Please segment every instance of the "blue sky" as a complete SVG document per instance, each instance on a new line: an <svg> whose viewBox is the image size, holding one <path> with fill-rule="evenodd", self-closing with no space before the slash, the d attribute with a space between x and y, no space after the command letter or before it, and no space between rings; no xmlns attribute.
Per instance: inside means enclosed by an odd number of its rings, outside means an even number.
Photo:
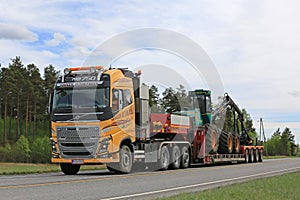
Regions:
<svg viewBox="0 0 300 200"><path fill-rule="evenodd" d="M157 3L150 1L79 1L57 0L48 1L36 0L30 1L0 0L0 62L2 66L7 66L11 57L20 56L25 64L35 63L43 71L44 67L51 64L61 70L65 67L82 65L90 54L101 44L116 35L132 30L152 27L174 31L186 36L201 46L212 60L222 79L224 88L236 101L250 113L255 122L261 117L264 118L267 136L269 136L278 128L290 127L296 136L296 140L300 143L300 78L299 58L300 46L300 14L298 10L300 3L296 0L241 0L161 1ZM187 69L187 65L175 56L162 52L155 52L146 49L120 58L115 64L124 66L129 65L135 67L154 63L166 66L171 64L178 67L178 72L184 74L188 82L192 74ZM200 81L197 86L192 82L190 87L206 87L204 82Z"/></svg>

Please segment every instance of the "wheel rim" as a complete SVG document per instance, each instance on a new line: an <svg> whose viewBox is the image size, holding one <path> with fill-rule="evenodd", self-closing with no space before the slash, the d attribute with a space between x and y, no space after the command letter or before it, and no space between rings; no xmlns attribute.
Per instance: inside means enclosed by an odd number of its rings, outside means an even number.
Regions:
<svg viewBox="0 0 300 200"><path fill-rule="evenodd" d="M245 154L245 162L248 163L249 161L249 153L248 149L246 149Z"/></svg>
<svg viewBox="0 0 300 200"><path fill-rule="evenodd" d="M126 170L125 172L129 172L131 169L132 159L131 161L130 149L127 147L123 147L122 149L121 162L122 168Z"/></svg>
<svg viewBox="0 0 300 200"><path fill-rule="evenodd" d="M256 152L255 159L257 163L259 160L259 153L258 149L256 149Z"/></svg>
<svg viewBox="0 0 300 200"><path fill-rule="evenodd" d="M180 154L179 150L175 150L174 155L174 159L175 157L174 162L175 164L179 164Z"/></svg>
<svg viewBox="0 0 300 200"><path fill-rule="evenodd" d="M211 137L212 135L212 149L215 149L217 146L217 135L215 131L213 131Z"/></svg>
<svg viewBox="0 0 300 200"><path fill-rule="evenodd" d="M233 143L232 135L229 135L228 138L228 150L231 151L232 151Z"/></svg>
<svg viewBox="0 0 300 200"><path fill-rule="evenodd" d="M185 146L183 150L182 161L183 165L188 166L189 164L189 158L190 160L188 150Z"/></svg>
<svg viewBox="0 0 300 200"><path fill-rule="evenodd" d="M168 161L168 156L166 151L163 151L162 156L162 163L164 167L167 165Z"/></svg>
<svg viewBox="0 0 300 200"><path fill-rule="evenodd" d="M238 136L236 136L235 139L235 150L238 154L240 146L240 141Z"/></svg>
<svg viewBox="0 0 300 200"><path fill-rule="evenodd" d="M252 148L251 152L250 157L251 155L251 162L255 161L254 160L254 152Z"/></svg>
<svg viewBox="0 0 300 200"><path fill-rule="evenodd" d="M127 168L128 168L129 164L129 157L127 153L125 155L124 153L123 160L123 166Z"/></svg>

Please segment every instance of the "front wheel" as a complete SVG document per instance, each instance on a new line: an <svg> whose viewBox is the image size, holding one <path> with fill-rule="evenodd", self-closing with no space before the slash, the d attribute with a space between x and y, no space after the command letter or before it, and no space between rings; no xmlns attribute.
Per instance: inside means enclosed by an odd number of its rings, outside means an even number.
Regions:
<svg viewBox="0 0 300 200"><path fill-rule="evenodd" d="M68 163L61 163L60 165L62 172L66 175L76 175L80 169L81 165L75 165Z"/></svg>
<svg viewBox="0 0 300 200"><path fill-rule="evenodd" d="M132 169L133 162L133 158L132 153L130 149L127 145L123 145L120 150L120 154L119 171L122 173L130 173Z"/></svg>

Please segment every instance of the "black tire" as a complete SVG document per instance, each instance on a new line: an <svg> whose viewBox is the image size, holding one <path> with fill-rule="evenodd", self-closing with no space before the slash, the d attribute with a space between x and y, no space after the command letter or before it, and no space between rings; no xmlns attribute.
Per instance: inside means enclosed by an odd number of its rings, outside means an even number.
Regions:
<svg viewBox="0 0 300 200"><path fill-rule="evenodd" d="M178 169L180 167L181 159L181 153L179 147L176 145L174 145L172 149L171 157L171 161L170 168L173 169Z"/></svg>
<svg viewBox="0 0 300 200"><path fill-rule="evenodd" d="M222 154L228 154L232 153L233 149L233 137L231 133L222 132L220 136L219 145L219 153Z"/></svg>
<svg viewBox="0 0 300 200"><path fill-rule="evenodd" d="M253 163L254 161L254 149L250 149L249 154L249 163Z"/></svg>
<svg viewBox="0 0 300 200"><path fill-rule="evenodd" d="M187 146L183 146L182 150L181 151L182 155L181 153L181 157L180 168L184 169L189 167L190 163L190 157L189 150Z"/></svg>
<svg viewBox="0 0 300 200"><path fill-rule="evenodd" d="M207 129L207 132L205 136L205 154L207 155L212 153L216 153L218 149L218 139L219 135L217 131L217 128L213 125L209 125Z"/></svg>
<svg viewBox="0 0 300 200"><path fill-rule="evenodd" d="M260 150L256 149L255 150L254 162L259 162L259 151Z"/></svg>
<svg viewBox="0 0 300 200"><path fill-rule="evenodd" d="M259 158L258 162L263 162L263 150L260 150L259 153Z"/></svg>
<svg viewBox="0 0 300 200"><path fill-rule="evenodd" d="M121 174L122 173L126 174L131 172L133 163L133 158L132 153L130 149L127 145L122 145L120 149L120 162L118 164L118 170Z"/></svg>
<svg viewBox="0 0 300 200"><path fill-rule="evenodd" d="M237 133L233 135L233 151L231 152L235 153L239 153L240 151L240 138L238 134Z"/></svg>
<svg viewBox="0 0 300 200"><path fill-rule="evenodd" d="M107 169L111 172L113 173L117 173L118 172L117 168L117 166L118 168L117 163L109 163L107 164L106 165Z"/></svg>
<svg viewBox="0 0 300 200"><path fill-rule="evenodd" d="M80 169L81 165L75 165L68 163L61 163L60 165L62 172L66 175L76 175Z"/></svg>
<svg viewBox="0 0 300 200"><path fill-rule="evenodd" d="M249 163L249 150L247 148L245 151L245 156L244 154L245 159L245 163Z"/></svg>
<svg viewBox="0 0 300 200"><path fill-rule="evenodd" d="M168 148L165 146L163 146L160 151L160 158L158 164L159 166L157 167L161 170L167 170L169 166L170 162L170 157Z"/></svg>

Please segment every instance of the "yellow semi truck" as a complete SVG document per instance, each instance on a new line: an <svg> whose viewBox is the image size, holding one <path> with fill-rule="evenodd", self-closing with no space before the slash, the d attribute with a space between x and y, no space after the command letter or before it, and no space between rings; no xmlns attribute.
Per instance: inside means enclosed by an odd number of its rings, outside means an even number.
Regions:
<svg viewBox="0 0 300 200"><path fill-rule="evenodd" d="M210 91L199 89L189 92L191 107L187 110L174 114L165 113L161 114L150 113L149 102L149 88L140 81L141 72L135 73L127 69L119 68L104 69L102 66L90 67L66 68L63 75L58 78L54 87L54 92L51 96L49 107L51 121L52 163L59 163L63 172L67 175L77 174L81 165L98 164L106 164L110 171L122 173L130 173L135 165L141 164L155 164L157 169L180 168L186 168L191 164L199 163L203 164L221 162L257 162L262 161L263 146L253 146L246 130L243 125L243 119L239 110L234 109L236 105L229 96L225 96L222 110L228 107L233 108L239 117L234 119L240 123L234 133L224 133L212 124L212 118L218 114L212 114ZM238 130L239 126L243 130Z"/></svg>

